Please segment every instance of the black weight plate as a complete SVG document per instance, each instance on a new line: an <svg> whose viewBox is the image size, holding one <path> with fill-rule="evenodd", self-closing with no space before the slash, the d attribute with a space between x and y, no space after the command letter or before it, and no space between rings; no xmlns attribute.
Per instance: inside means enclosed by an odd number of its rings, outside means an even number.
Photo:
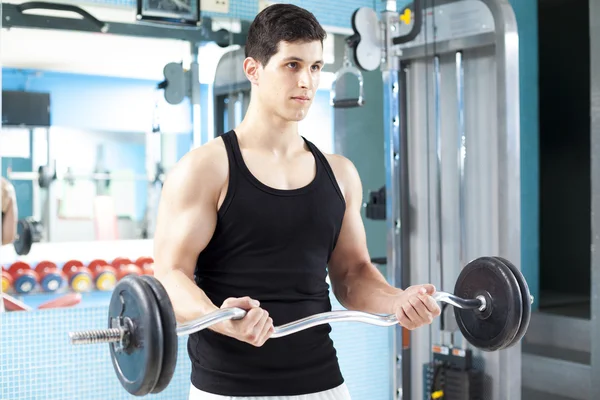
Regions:
<svg viewBox="0 0 600 400"><path fill-rule="evenodd" d="M33 228L30 222L26 219L20 219L17 223L17 237L13 244L15 249L15 252L19 255L26 255L30 252L33 242Z"/></svg>
<svg viewBox="0 0 600 400"><path fill-rule="evenodd" d="M523 310L522 299L518 282L511 270L498 260L490 257L483 257L474 260L467 264L460 273L455 286L454 294L459 297L466 298L475 298L481 294L487 299L487 309L482 312L478 310L461 309L454 306L455 317L460 330L466 340L477 348L486 351L495 351L500 349L508 343L515 337L521 322Z"/></svg>
<svg viewBox="0 0 600 400"><path fill-rule="evenodd" d="M54 175L52 171L50 171L50 168L46 166L40 166L38 169L38 184L40 188L48 188L52 182L54 178Z"/></svg>
<svg viewBox="0 0 600 400"><path fill-rule="evenodd" d="M163 328L164 344L163 360L159 378L155 387L153 388L152 393L159 393L165 389L169 384L174 374L176 368L178 347L177 322L169 296L162 284L154 277L147 275L142 275L140 278L146 282L153 292L160 310L161 320Z"/></svg>
<svg viewBox="0 0 600 400"><path fill-rule="evenodd" d="M532 309L531 302L531 296L529 288L524 276L512 262L500 257L494 257L502 262L508 267L510 268L518 282L520 287L523 304L523 313L520 326L514 339L506 346L504 348L510 347L517 343L522 339L528 328L530 322Z"/></svg>
<svg viewBox="0 0 600 400"><path fill-rule="evenodd" d="M28 219L29 223L30 221L31 230L32 243L37 243L41 242L43 235L43 226L40 221L38 221L32 218Z"/></svg>
<svg viewBox="0 0 600 400"><path fill-rule="evenodd" d="M115 342L110 344L111 359L116 374L123 388L132 395L143 396L147 394L154 388L158 380L162 363L164 342L161 319L158 306L151 289L139 277L127 276L120 280L115 287L110 302L108 320L109 327L113 327L111 322L113 318L122 317L131 321L133 328L129 336L129 342L122 351L117 351Z"/></svg>

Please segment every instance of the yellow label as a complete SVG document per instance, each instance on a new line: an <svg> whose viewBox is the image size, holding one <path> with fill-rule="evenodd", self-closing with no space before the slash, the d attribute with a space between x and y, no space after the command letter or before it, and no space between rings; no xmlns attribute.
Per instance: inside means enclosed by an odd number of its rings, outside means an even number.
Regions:
<svg viewBox="0 0 600 400"><path fill-rule="evenodd" d="M410 24L412 17L412 11L408 8L406 8L403 14L401 14L399 19L407 25Z"/></svg>

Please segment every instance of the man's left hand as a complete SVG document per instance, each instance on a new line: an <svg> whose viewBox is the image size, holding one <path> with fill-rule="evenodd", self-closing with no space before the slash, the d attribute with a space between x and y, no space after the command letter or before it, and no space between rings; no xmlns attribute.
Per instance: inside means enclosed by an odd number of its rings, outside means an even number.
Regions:
<svg viewBox="0 0 600 400"><path fill-rule="evenodd" d="M439 305L432 297L436 290L434 285L429 284L415 285L408 288L398 295L394 305L394 311L400 324L408 330L412 330L432 323L434 318L438 317L441 312Z"/></svg>

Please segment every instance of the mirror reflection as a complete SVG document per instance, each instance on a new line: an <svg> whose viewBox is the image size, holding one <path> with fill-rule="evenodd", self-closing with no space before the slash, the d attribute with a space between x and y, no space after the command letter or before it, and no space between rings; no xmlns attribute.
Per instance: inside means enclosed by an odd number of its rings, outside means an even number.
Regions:
<svg viewBox="0 0 600 400"><path fill-rule="evenodd" d="M77 26L72 29L42 29L20 26L4 27L2 85L3 114L0 153L3 184L14 192L15 233L7 232L0 256L3 271L2 292L12 296L13 309L36 309L67 295L77 294L62 306L91 307L105 304L115 283L128 274L152 274L152 244L157 206L165 176L184 154L231 129L242 121L250 101L250 84L241 67L244 59L243 34L246 24L234 19L211 21L213 35L191 42L188 32L161 27L138 32L133 30L111 35L100 35ZM330 105L335 41L343 43L340 35L331 34L324 45L325 67L311 113L300 124L302 134L326 152L334 152L333 111ZM130 22L130 16L94 9L94 16L103 21L114 21L110 29L122 29L119 24ZM61 13L37 9L37 14L46 15L48 24L54 24L51 15Z"/></svg>

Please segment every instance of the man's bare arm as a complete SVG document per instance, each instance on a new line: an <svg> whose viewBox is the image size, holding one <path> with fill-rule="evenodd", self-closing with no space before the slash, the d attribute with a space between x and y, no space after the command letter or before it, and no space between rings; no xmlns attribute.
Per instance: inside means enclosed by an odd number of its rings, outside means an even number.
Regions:
<svg viewBox="0 0 600 400"><path fill-rule="evenodd" d="M157 214L157 222L154 241L155 276L165 287L171 299L178 322L183 323L219 309L194 282L194 273L198 256L208 243L213 235L216 224L219 193L226 178L227 166L219 168L215 153L218 149L208 147L194 150L185 156L170 172L163 186Z"/></svg>
<svg viewBox="0 0 600 400"><path fill-rule="evenodd" d="M349 160L339 157L333 163L338 167L334 169L341 184L346 200L346 210L341 230L336 246L329 263L329 273L333 291L340 303L349 309L380 314L396 314L400 324L409 329L413 329L432 322L432 318L439 315L439 307L430 295L436 290L432 285L416 285L404 290L391 286L371 262L369 256L365 231L360 211L362 206L362 185L357 171Z"/></svg>
<svg viewBox="0 0 600 400"><path fill-rule="evenodd" d="M334 165L338 165L335 169L346 199L346 210L341 231L336 246L329 263L329 273L333 291L336 297L346 308L375 313L390 314L394 312L394 303L402 290L391 286L372 263L368 252L366 235L362 220L360 211L362 204L362 187L358 173L352 164L339 156Z"/></svg>

